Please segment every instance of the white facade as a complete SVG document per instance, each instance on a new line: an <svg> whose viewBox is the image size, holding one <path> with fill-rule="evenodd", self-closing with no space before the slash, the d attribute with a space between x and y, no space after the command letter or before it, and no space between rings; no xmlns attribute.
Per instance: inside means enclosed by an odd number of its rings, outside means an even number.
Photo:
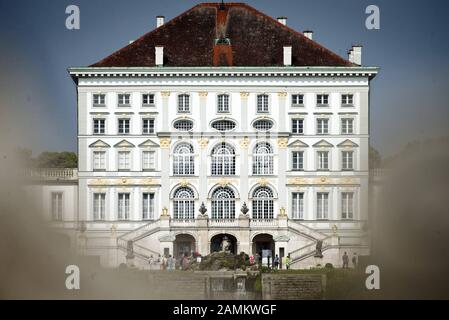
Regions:
<svg viewBox="0 0 449 320"><path fill-rule="evenodd" d="M369 80L378 71L374 68L309 68L297 67L275 68L138 68L134 69L100 68L73 68L69 71L78 82L78 133L79 155L78 192L77 233L75 241L85 254L101 255L104 265L115 266L125 261L128 240L133 244L137 265L151 255L172 253L176 256L185 251L197 251L204 255L213 251L217 235L227 234L235 240L235 251L252 254L267 247L282 256L290 254L294 262L293 267L304 267L330 262L339 266L343 250L366 255L368 248L362 229L368 214L368 160ZM218 156L215 175L212 169L213 153L224 143L230 153L224 157ZM213 128L214 121L230 120L236 127L224 133ZM254 123L259 120L272 122L273 127L267 131L255 130ZM323 240L323 259L313 257L317 240ZM178 131L174 125L179 120L186 127L188 119L193 125L190 131ZM267 155L256 155L256 145L271 148ZM177 154L180 144L189 145L189 154ZM217 99L229 101L229 112L223 112L223 106ZM144 119L154 119L154 132L147 129L153 125L143 123ZM303 132L298 131L299 123L293 124L292 119L302 119ZM179 106L182 95L188 96L188 105ZM204 217L198 210L203 202L208 210ZM188 198L175 200L179 190L189 191L182 194ZM118 129L128 128L127 121L119 124L119 119L129 120L129 134ZM293 152L302 152L303 160L293 159ZM244 216L240 211L244 202L250 211ZM258 98L262 94L268 99L260 103L258 112ZM78 229L83 221L83 233ZM252 168L257 161L259 169ZM292 95L302 95L302 100Z"/></svg>

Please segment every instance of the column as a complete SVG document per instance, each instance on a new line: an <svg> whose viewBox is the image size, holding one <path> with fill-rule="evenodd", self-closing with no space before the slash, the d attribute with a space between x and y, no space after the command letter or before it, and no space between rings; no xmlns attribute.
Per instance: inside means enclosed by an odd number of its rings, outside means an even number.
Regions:
<svg viewBox="0 0 449 320"><path fill-rule="evenodd" d="M240 161L240 201L242 206L244 201L249 207L248 199L248 195L249 189L248 180L249 172L248 174L249 159L248 150L249 142L250 142L248 138L242 138L239 143L241 148Z"/></svg>

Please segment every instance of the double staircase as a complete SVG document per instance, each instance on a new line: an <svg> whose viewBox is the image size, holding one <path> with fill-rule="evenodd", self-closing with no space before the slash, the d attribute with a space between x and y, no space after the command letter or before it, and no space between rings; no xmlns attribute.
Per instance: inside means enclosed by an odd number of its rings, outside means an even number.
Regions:
<svg viewBox="0 0 449 320"><path fill-rule="evenodd" d="M289 231L300 235L309 239L307 242L307 244L297 249L290 252L291 264L299 263L299 262L311 257L313 257L316 253L316 248L318 241L322 241L321 253L330 249L338 247L338 236L333 234L332 235L328 235L293 220L289 220L288 227Z"/></svg>
<svg viewBox="0 0 449 320"><path fill-rule="evenodd" d="M322 241L321 253L333 248L337 248L339 245L338 236L334 234L330 235L324 233L311 228L295 220L288 220L286 227L289 232L297 234L306 240L306 244L299 248L289 252L292 265L293 265L312 257L316 254L316 248L318 241ZM161 220L154 220L136 229L123 234L117 238L117 243L118 249L128 253L132 250L134 256L146 262L151 256L158 257L160 253L138 244L137 241L156 233L162 230L161 225ZM222 224L216 225L213 224L209 227L218 227Z"/></svg>
<svg viewBox="0 0 449 320"><path fill-rule="evenodd" d="M160 253L137 244L136 241L140 240L157 232L160 231L160 220L156 220L148 223L138 228L128 232L124 234L117 238L117 243L118 249L123 251L128 252L130 246L132 247L132 251L135 256L146 261L152 256L157 257Z"/></svg>

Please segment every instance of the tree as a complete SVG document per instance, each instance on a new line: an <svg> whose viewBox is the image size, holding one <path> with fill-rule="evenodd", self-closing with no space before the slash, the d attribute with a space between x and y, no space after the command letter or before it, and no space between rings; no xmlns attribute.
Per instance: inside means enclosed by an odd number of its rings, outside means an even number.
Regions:
<svg viewBox="0 0 449 320"><path fill-rule="evenodd" d="M369 165L370 169L379 168L380 168L382 163L382 159L380 153L374 147L370 146L369 147Z"/></svg>
<svg viewBox="0 0 449 320"><path fill-rule="evenodd" d="M37 167L46 168L77 168L77 157L76 153L72 152L43 152L35 159L35 163Z"/></svg>

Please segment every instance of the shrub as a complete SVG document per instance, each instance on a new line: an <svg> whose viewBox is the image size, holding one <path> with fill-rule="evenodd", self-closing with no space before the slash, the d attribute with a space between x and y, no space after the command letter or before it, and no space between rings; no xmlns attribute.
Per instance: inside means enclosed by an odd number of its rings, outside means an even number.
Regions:
<svg viewBox="0 0 449 320"><path fill-rule="evenodd" d="M333 269L333 267L332 263L326 263L325 266L325 268L329 269Z"/></svg>

